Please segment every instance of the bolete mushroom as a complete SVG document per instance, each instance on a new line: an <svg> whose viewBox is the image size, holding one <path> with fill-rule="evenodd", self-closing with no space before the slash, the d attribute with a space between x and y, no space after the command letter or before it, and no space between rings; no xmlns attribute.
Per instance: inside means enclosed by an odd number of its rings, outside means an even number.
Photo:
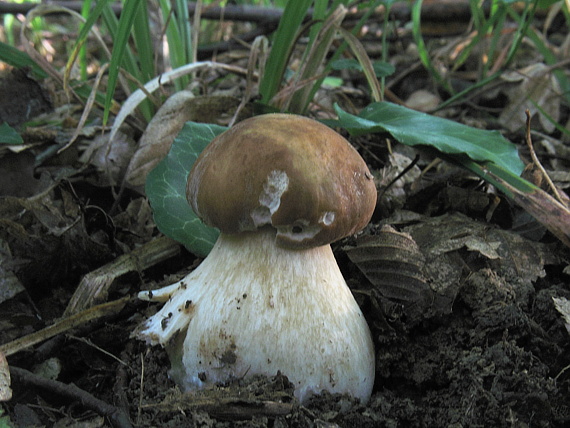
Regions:
<svg viewBox="0 0 570 428"><path fill-rule="evenodd" d="M158 290L140 292L139 298L167 303L142 326L138 336L152 343L166 346L172 365L171 376L182 386L187 389L259 374L271 376L280 371L294 384L296 397L302 402L323 390L333 393L347 393L366 403L371 394L374 377L374 350L368 326L340 271L329 244L360 230L369 222L376 203L376 189L368 167L355 149L340 135L321 123L305 117L282 114L268 114L247 119L215 138L198 157L190 173L187 185L187 198L196 214L208 225L218 228L221 233L211 252L196 269L179 282Z"/></svg>

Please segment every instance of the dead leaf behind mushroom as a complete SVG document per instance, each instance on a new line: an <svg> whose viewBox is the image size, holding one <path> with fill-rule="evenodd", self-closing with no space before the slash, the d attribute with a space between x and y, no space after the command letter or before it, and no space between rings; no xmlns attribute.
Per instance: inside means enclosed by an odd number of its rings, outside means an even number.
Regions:
<svg viewBox="0 0 570 428"><path fill-rule="evenodd" d="M128 185L134 187L144 186L148 173L167 155L175 138L181 130L185 123L189 121L221 124L229 112L239 104L239 99L227 96L212 96L196 97L189 91L180 91L168 98L155 115L147 127L139 142L139 146L130 163L126 175L125 180Z"/></svg>
<svg viewBox="0 0 570 428"><path fill-rule="evenodd" d="M542 63L537 63L520 70L505 73L500 77L508 83L502 87L510 102L503 110L499 118L499 123L511 132L524 128L526 118L524 113L527 109L531 112L531 116L535 116L539 112L539 108L543 110L554 120L558 121L560 117L560 104L559 100L561 91L558 81L551 72L551 68ZM556 126L541 114L540 123L547 133L552 133Z"/></svg>

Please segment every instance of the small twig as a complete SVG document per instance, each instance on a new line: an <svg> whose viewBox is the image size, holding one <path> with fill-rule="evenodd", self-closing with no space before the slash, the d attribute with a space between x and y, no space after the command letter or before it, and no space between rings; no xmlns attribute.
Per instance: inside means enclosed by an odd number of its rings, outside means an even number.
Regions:
<svg viewBox="0 0 570 428"><path fill-rule="evenodd" d="M124 410L111 405L95 397L86 391L72 384L65 384L55 380L47 379L21 368L11 366L10 371L13 377L19 382L41 388L67 398L79 401L85 407L109 419L113 427L120 428L132 428L128 415Z"/></svg>
<svg viewBox="0 0 570 428"><path fill-rule="evenodd" d="M62 319L43 329L7 343L0 346L0 351L6 356L12 355L45 340L88 322L105 316L119 312L132 297L127 296L118 300L99 305L70 316Z"/></svg>
<svg viewBox="0 0 570 428"><path fill-rule="evenodd" d="M525 131L526 142L528 146L533 164L539 169L543 177L549 186L555 197L561 204L566 205L558 191L558 190L550 178L547 172L542 165L539 160L534 149L531 137L531 116L530 111L526 108L525 113L527 118L526 121L526 133Z"/></svg>
<svg viewBox="0 0 570 428"><path fill-rule="evenodd" d="M141 366L141 373L140 386L139 401L137 415L137 425L139 425L142 412L143 393L144 389L144 377L145 371L144 358L142 353L140 354Z"/></svg>
<svg viewBox="0 0 570 428"><path fill-rule="evenodd" d="M67 337L84 343L90 346L108 356L115 360L121 364L127 366L128 364L116 356L109 352L94 344L93 342L86 338L74 336L75 335L68 334Z"/></svg>
<svg viewBox="0 0 570 428"><path fill-rule="evenodd" d="M416 155L414 159L395 177L389 182L379 194L378 196L378 200L380 200L386 192L389 189L400 179L407 173L415 166L416 166L419 161L420 157L419 155Z"/></svg>

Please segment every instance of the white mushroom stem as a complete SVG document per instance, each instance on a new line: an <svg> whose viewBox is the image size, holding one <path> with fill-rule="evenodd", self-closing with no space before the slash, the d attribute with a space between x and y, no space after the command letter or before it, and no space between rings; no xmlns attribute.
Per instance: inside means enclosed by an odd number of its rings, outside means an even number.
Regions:
<svg viewBox="0 0 570 428"><path fill-rule="evenodd" d="M292 251L275 246L275 230L268 228L261 231L234 235L221 234L209 256L198 267L181 281L159 290L139 293L142 299L166 302L163 308L143 325L139 337L166 347L171 358L173 378L185 389L194 389L205 385L256 374L272 376L281 371L295 386L295 395L302 402L312 395L327 390L333 393L347 393L365 402L370 398L374 377L374 350L367 324L342 275L329 245L303 250Z"/></svg>

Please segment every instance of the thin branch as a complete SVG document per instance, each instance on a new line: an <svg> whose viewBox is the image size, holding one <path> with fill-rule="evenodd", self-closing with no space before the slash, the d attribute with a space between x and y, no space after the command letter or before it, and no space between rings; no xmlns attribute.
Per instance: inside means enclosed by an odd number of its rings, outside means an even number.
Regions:
<svg viewBox="0 0 570 428"><path fill-rule="evenodd" d="M11 366L10 371L12 376L16 382L37 387L72 400L79 401L84 407L93 411L100 415L108 418L114 428L133 428L128 415L124 410L107 403L95 397L86 391L72 384L65 384L55 380L47 379L21 368Z"/></svg>
<svg viewBox="0 0 570 428"><path fill-rule="evenodd" d="M531 158L534 164L540 171L542 176L547 183L553 193L555 197L561 204L565 205L565 203L553 182L552 181L547 172L540 162L538 158L534 149L531 137L531 118L530 111L527 109L525 112L527 118L526 121L526 142L530 152Z"/></svg>
<svg viewBox="0 0 570 428"><path fill-rule="evenodd" d="M99 305L67 317L57 321L53 324L43 329L14 340L0 346L0 350L5 356L9 356L15 354L36 344L46 340L71 329L93 320L119 312L131 298L128 296L114 301Z"/></svg>

